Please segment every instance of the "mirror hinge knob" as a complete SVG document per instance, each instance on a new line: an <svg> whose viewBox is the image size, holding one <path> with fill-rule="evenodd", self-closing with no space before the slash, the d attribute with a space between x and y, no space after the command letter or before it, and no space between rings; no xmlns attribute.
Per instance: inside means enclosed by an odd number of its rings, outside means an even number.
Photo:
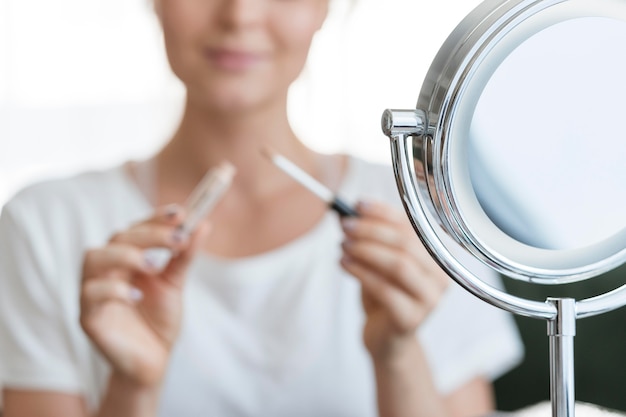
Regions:
<svg viewBox="0 0 626 417"><path fill-rule="evenodd" d="M423 134L425 130L426 119L425 114L422 110L417 109L413 110L396 110L388 109L383 112L381 122L381 126L384 134L391 138L402 136L418 136Z"/></svg>

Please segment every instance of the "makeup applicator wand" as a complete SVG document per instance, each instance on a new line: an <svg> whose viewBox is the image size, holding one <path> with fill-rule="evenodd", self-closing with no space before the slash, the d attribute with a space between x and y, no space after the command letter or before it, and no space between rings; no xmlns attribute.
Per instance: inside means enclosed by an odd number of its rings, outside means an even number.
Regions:
<svg viewBox="0 0 626 417"><path fill-rule="evenodd" d="M299 183L321 199L326 202L328 206L342 217L354 217L358 216L357 211L334 194L329 188L322 184L292 162L283 156L265 147L261 149L261 153L275 165Z"/></svg>

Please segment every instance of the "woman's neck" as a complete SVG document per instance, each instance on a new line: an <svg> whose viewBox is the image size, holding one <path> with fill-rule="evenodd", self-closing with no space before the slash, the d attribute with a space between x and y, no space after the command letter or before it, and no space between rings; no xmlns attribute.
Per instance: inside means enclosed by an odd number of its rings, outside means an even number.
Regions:
<svg viewBox="0 0 626 417"><path fill-rule="evenodd" d="M252 112L225 115L221 113L204 110L187 100L184 114L179 127L173 138L155 158L158 175L157 179L160 184L166 183L188 190L201 178L208 169L224 160L230 161L238 170L233 186L251 195L269 194L290 180L281 173L261 155L261 148L267 147L277 150L305 169L315 171L317 163L315 153L308 149L297 139L288 122L285 103L264 107Z"/></svg>
<svg viewBox="0 0 626 417"><path fill-rule="evenodd" d="M262 253L285 244L312 229L327 213L327 204L311 193L263 157L261 150L264 146L273 148L319 179L323 169L321 156L305 147L297 138L289 126L284 105L252 113L226 116L209 112L203 112L188 104L179 128L171 141L155 158L154 203L158 205L174 203L184 204L186 199L206 171L225 159L236 165L237 172L229 189L210 215L213 222L213 230L203 249L207 252L228 258L236 258Z"/></svg>

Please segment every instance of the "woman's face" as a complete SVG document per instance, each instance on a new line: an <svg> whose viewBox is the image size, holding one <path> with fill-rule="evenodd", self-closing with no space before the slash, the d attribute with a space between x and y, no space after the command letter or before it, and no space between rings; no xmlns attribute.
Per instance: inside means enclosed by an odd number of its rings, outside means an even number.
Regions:
<svg viewBox="0 0 626 417"><path fill-rule="evenodd" d="M155 5L162 24L168 58L173 71L187 87L189 99L199 105L221 111L243 111L285 98L289 86L297 77L304 66L313 36L323 23L327 12L328 0L156 0Z"/></svg>

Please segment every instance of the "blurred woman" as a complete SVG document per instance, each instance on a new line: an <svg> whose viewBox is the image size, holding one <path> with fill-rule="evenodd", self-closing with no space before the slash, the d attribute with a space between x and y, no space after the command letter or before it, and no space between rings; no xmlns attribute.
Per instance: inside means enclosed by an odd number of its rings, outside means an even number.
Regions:
<svg viewBox="0 0 626 417"><path fill-rule="evenodd" d="M490 380L510 368L519 359L520 347L511 319L450 285L444 272L430 259L401 211L391 169L344 155L319 154L301 144L289 125L286 108L288 88L303 69L312 40L326 18L330 0L161 0L155 3L171 68L186 87L186 106L180 125L167 145L149 160L125 163L115 168L28 187L5 206L0 223L0 367L6 416L344 416L477 416L493 409ZM226 159L238 169L233 184L209 218L189 237L176 232L187 216L183 202L206 171ZM360 216L340 220L323 202L259 156L261 147L274 148L356 206ZM156 268L145 250L154 247L169 248L175 255L163 270Z"/></svg>

